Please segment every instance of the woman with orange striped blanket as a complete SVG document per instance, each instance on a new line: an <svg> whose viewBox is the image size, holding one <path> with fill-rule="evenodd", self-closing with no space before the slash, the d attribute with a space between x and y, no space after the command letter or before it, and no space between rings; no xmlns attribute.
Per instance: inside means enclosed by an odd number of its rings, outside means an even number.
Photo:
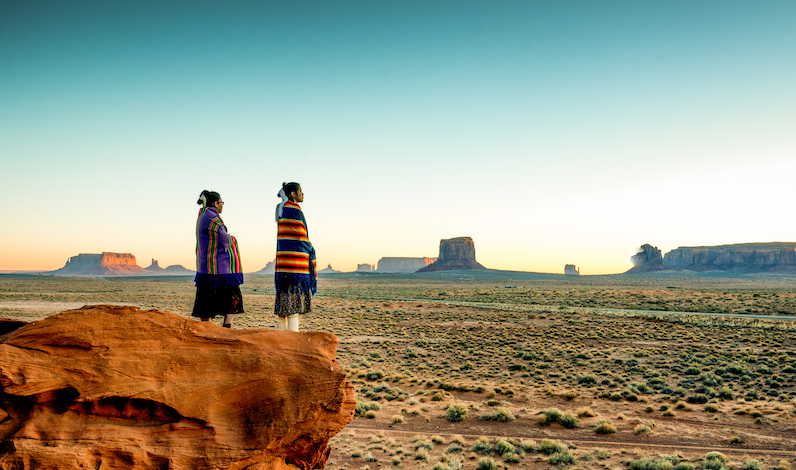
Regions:
<svg viewBox="0 0 796 470"><path fill-rule="evenodd" d="M301 187L297 182L284 183L278 194L282 201L276 208L276 221L278 226L275 274L276 295L274 312L278 317L278 330L299 331L299 315L311 312L311 298L317 288L315 251L308 237L307 225L302 211L298 203L303 202L304 196Z"/></svg>
<svg viewBox="0 0 796 470"><path fill-rule="evenodd" d="M201 318L201 321L208 321L218 315L224 315L223 326L230 329L235 314L244 313L240 286L243 282L243 278L237 241L233 236L229 235L225 225L220 217L224 204L218 193L204 190L197 203L203 206L199 212L196 227L196 239L197 271L195 279L197 290L192 316Z"/></svg>

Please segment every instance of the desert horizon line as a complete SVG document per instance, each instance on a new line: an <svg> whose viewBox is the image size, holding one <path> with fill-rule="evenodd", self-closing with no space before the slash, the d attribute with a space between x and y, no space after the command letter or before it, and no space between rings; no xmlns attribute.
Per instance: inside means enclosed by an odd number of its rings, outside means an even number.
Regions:
<svg viewBox="0 0 796 470"><path fill-rule="evenodd" d="M796 242L756 242L721 245L682 246L663 254L658 248L648 244L641 245L630 257L631 268L623 271L582 274L587 275L606 275L675 269L699 271L720 270L730 270L748 272L796 272ZM383 256L375 263L356 263L356 269L335 269L330 262L318 263L318 273L411 273L421 270L485 269L495 271L530 273L581 275L580 267L573 263L565 263L562 271L545 269L492 267L482 265L475 260L474 243L470 237L441 240L439 257L397 256ZM69 257L63 267L52 269L0 269L0 273L53 273L67 269L73 261L85 265L88 258L109 255L108 259L96 261L97 266L123 265L131 268L119 274L133 275L137 274L187 274L196 270L179 263L171 264L162 269L155 257L147 268L139 266L137 257L131 253L104 251L100 253L82 253ZM272 260L266 262L262 268L250 270L247 274L270 274L268 269L274 265ZM443 244L464 241L465 248ZM440 269L439 265L448 263L448 267ZM449 260L458 260L451 266Z"/></svg>

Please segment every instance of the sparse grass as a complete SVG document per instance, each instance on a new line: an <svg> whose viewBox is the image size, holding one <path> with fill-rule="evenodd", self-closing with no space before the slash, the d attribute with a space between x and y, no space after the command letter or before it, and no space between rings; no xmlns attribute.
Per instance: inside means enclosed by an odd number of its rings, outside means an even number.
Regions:
<svg viewBox="0 0 796 470"><path fill-rule="evenodd" d="M499 407L491 413L486 414L479 417L479 419L486 421L509 422L513 421L516 419L513 413L507 408Z"/></svg>
<svg viewBox="0 0 796 470"><path fill-rule="evenodd" d="M559 421L564 414L557 408L550 408L543 411L537 420L537 423L542 426L548 426L553 423Z"/></svg>
<svg viewBox="0 0 796 470"><path fill-rule="evenodd" d="M579 427L579 420L573 415L569 413L566 413L561 417L560 422L565 428L572 429Z"/></svg>
<svg viewBox="0 0 796 470"><path fill-rule="evenodd" d="M740 468L743 470L760 470L760 461L747 457L742 459Z"/></svg>
<svg viewBox="0 0 796 470"><path fill-rule="evenodd" d="M741 430L755 422L776 436L793 423L796 364L795 324L764 320L694 317L663 312L600 312L589 307L658 309L779 314L796 313L796 299L792 277L758 279L668 278L633 279L621 277L511 282L519 288L507 289L498 281L463 281L429 277L362 276L357 278L321 277L319 293L313 300L313 313L303 320L307 330L328 331L338 336L337 358L360 398L355 415L374 417L365 425L386 428L395 416L405 418L407 424L394 423L397 430L421 423L434 430L435 420L447 420L446 404L453 400L471 413L455 432L468 433L476 425L495 430L527 425L535 410L561 405L568 399L590 404L589 412L573 411L582 426L596 426L590 418L610 415L623 429L615 439L631 437L639 411L667 425L652 430L661 435L676 436L683 424L663 417L676 416L694 420L713 419L702 413L688 414L699 407L729 422ZM109 303L126 302L190 314L195 290L190 280L76 279L7 281L0 276L0 301ZM273 328L273 278L251 275L243 287L248 312L235 318L236 328ZM393 455L370 451L382 461L369 467L427 470L444 451L468 459L472 439L438 445L425 460L414 461L412 447L382 445ZM537 443L511 442L517 451L499 459L493 445L487 453L511 469L535 464ZM500 407L509 411L516 421L477 423L471 416L492 416ZM704 440L726 442L732 436L707 429ZM452 304L386 299L435 298ZM618 466L620 450L610 455L607 469ZM35 310L7 311L19 317ZM352 448L346 445L340 452L348 459ZM511 461L517 453L524 456L520 465ZM618 421L620 411L630 417L625 423ZM549 309L543 305L564 305L566 309ZM13 282L33 286L26 292ZM731 445L756 446L741 440ZM480 453L465 468L473 468ZM535 431L567 433L559 429ZM760 467L773 468L773 460ZM339 462L329 468L343 468Z"/></svg>
<svg viewBox="0 0 796 470"><path fill-rule="evenodd" d="M611 454L607 451L603 450L599 449L601 450L596 450L594 453L595 458L600 459L598 460L603 460L607 459L611 457Z"/></svg>
<svg viewBox="0 0 796 470"><path fill-rule="evenodd" d="M729 460L724 454L716 451L707 452L701 466L702 470L724 470Z"/></svg>
<svg viewBox="0 0 796 470"><path fill-rule="evenodd" d="M478 463L475 470L497 470L498 467L496 461L489 457L479 459Z"/></svg>
<svg viewBox="0 0 796 470"><path fill-rule="evenodd" d="M594 431L598 434L607 434L616 433L616 428L613 424L610 419L601 419L597 421Z"/></svg>
<svg viewBox="0 0 796 470"><path fill-rule="evenodd" d="M416 450L419 449L432 450L434 447L433 443L425 438L423 435L419 435L414 437L414 446Z"/></svg>
<svg viewBox="0 0 796 470"><path fill-rule="evenodd" d="M575 463L576 459L574 455L567 450L562 452L558 452L550 455L549 463L555 465L569 465Z"/></svg>
<svg viewBox="0 0 796 470"><path fill-rule="evenodd" d="M639 435L643 434L645 435L649 435L653 433L653 428L646 424L639 424L633 430L634 434Z"/></svg>
<svg viewBox="0 0 796 470"><path fill-rule="evenodd" d="M451 443L445 450L445 452L450 453L448 454L460 453L464 451L464 449L462 445L457 443Z"/></svg>
<svg viewBox="0 0 796 470"><path fill-rule="evenodd" d="M538 448L538 452L547 455L551 455L557 453L562 453L568 451L568 446L562 442L558 440L543 439L540 443Z"/></svg>
<svg viewBox="0 0 796 470"><path fill-rule="evenodd" d="M355 412L356 415L366 415L368 411L377 411L381 409L381 407L378 403L374 402L367 403L358 401L356 405ZM373 417L375 417L375 413L373 413Z"/></svg>
<svg viewBox="0 0 796 470"><path fill-rule="evenodd" d="M704 410L709 413L715 413L719 411L718 407L714 404L710 403L708 403L704 405Z"/></svg>
<svg viewBox="0 0 796 470"><path fill-rule="evenodd" d="M446 409L445 414L447 420L451 422L461 422L465 420L468 413L467 407L465 405L450 403Z"/></svg>
<svg viewBox="0 0 796 470"><path fill-rule="evenodd" d="M483 438L478 438L474 443L471 450L476 453L487 454L491 453L492 450L492 446L487 439Z"/></svg>
<svg viewBox="0 0 796 470"><path fill-rule="evenodd" d="M536 452L538 448L537 445L536 441L532 440L523 440L525 439L519 441L519 447L525 452Z"/></svg>

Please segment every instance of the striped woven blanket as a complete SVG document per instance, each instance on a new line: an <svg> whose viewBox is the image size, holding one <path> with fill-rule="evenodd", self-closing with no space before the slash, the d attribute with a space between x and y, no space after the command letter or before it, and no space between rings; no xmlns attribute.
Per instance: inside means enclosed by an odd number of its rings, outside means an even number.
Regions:
<svg viewBox="0 0 796 470"><path fill-rule="evenodd" d="M282 214L278 221L276 260L275 265L275 281L277 293L285 292L291 286L298 286L303 292L310 291L314 294L317 288L316 273L316 262L315 251L309 239L306 221L299 205L292 201L287 201L284 206Z"/></svg>
<svg viewBox="0 0 796 470"><path fill-rule="evenodd" d="M195 280L197 286L209 286L217 288L223 286L235 286L243 283L242 265L237 241L234 236L229 235L226 227L216 210L211 207L200 209L196 226L196 236L197 274Z"/></svg>

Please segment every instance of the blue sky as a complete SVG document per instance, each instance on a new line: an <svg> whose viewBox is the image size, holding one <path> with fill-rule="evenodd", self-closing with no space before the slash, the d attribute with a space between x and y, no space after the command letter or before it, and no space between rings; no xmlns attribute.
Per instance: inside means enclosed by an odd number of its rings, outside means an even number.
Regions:
<svg viewBox="0 0 796 470"><path fill-rule="evenodd" d="M245 270L254 272L274 257L275 235L273 208L281 181L300 181L307 196L303 205L320 263L346 271L384 256L436 256L439 239L472 235L480 263L495 269L562 272L564 263L577 264L585 275L629 270L628 254L645 242L667 251L679 246L794 240L796 225L788 215L796 157L796 9L794 2L670 1L406 2L31 2L0 3L0 160L13 228L0 234L0 269L56 269L76 253L132 252L145 267L153 257L162 264L193 265L195 200L202 189L218 190L227 203L222 217L240 242Z"/></svg>

